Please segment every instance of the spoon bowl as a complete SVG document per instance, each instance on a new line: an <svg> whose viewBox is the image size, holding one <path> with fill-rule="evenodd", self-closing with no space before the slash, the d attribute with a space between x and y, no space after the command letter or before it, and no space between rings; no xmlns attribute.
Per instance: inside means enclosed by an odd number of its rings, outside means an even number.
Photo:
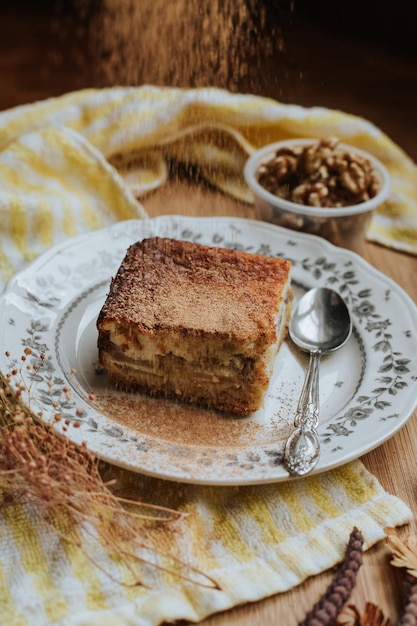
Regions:
<svg viewBox="0 0 417 626"><path fill-rule="evenodd" d="M289 336L297 346L306 351L317 351L324 353L333 351L343 346L351 335L352 325L349 311L344 301L336 291L328 288L321 287L309 290L299 301L292 315L289 328Z"/></svg>
<svg viewBox="0 0 417 626"><path fill-rule="evenodd" d="M309 365L300 397L294 422L294 429L286 443L284 454L284 461L289 473L296 475L303 475L311 471L317 463L320 453L320 443L317 431L319 420L319 367L322 354L334 351L345 345L351 335L352 323L348 307L340 295L334 290L323 287L319 287L310 290L300 299L292 315L289 327L289 335L293 342L303 350L310 353Z"/></svg>

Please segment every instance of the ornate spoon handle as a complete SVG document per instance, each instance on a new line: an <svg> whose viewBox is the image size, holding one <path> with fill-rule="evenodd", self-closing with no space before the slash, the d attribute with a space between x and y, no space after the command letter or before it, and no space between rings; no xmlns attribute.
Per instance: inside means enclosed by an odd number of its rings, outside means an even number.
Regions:
<svg viewBox="0 0 417 626"><path fill-rule="evenodd" d="M292 474L301 476L311 471L315 466L318 460L320 452L320 443L317 431L319 420L319 373L321 353L318 351L310 353L309 364L308 369L300 396L294 421L295 428L287 440L284 453L284 461L288 471Z"/></svg>

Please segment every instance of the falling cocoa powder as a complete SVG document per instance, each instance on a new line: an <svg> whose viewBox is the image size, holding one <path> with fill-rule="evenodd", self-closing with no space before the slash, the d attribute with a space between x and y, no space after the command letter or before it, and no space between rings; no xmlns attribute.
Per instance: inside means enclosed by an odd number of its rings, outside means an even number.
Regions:
<svg viewBox="0 0 417 626"><path fill-rule="evenodd" d="M262 61L274 54L283 54L285 49L284 33L278 25L268 29L271 14L275 24L277 14L287 16L293 12L293 0L266 2L262 0L156 0L75 0L69 9L62 0L57 0L53 28L63 41L67 41L69 55L77 55L80 71L89 74L89 83L97 87L146 84L188 88L212 86L238 91L243 82L246 90L256 89L257 75L262 72ZM83 49L87 58L81 58Z"/></svg>
<svg viewBox="0 0 417 626"><path fill-rule="evenodd" d="M185 86L190 87L212 85L231 86L237 82L241 74L247 71L247 65L235 62L238 58L256 54L256 30L262 27L264 16L263 6L253 0L177 0L169 3L164 0L120 0L116 3L112 0L104 0L90 35L91 46L102 61L103 78L107 84L122 82L132 84L150 83L162 86Z"/></svg>

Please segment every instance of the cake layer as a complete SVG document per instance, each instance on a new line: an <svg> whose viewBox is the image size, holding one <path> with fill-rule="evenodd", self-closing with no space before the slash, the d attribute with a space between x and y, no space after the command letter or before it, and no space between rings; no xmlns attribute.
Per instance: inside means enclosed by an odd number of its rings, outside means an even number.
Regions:
<svg viewBox="0 0 417 626"><path fill-rule="evenodd" d="M286 333L292 293L290 285L290 261L170 239L153 238L137 243L130 247L111 285L108 296L97 320L99 357L109 376L117 385L128 390L138 389L150 394L176 398L188 402L196 402L216 409L245 415L260 407L269 381L276 352Z"/></svg>

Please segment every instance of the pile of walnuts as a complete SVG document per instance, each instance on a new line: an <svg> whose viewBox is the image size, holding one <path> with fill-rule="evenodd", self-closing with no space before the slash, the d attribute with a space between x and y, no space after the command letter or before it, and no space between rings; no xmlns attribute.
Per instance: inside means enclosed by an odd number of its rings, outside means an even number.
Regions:
<svg viewBox="0 0 417 626"><path fill-rule="evenodd" d="M362 203L374 197L379 192L379 182L372 164L368 159L347 148L339 147L339 138L329 137L313 144L283 147L277 150L273 158L261 165L258 175L258 183L272 194L295 203L315 207L342 207Z"/></svg>

